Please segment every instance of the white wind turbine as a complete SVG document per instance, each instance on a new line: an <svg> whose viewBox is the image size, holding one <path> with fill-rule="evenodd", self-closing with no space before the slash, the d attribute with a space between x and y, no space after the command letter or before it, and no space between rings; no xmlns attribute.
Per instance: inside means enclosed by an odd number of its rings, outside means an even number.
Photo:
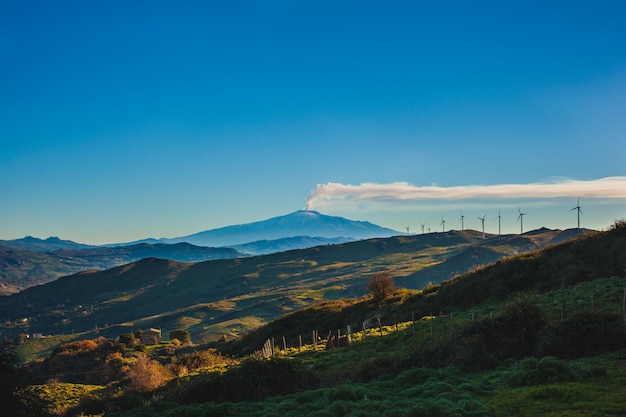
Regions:
<svg viewBox="0 0 626 417"><path fill-rule="evenodd" d="M424 234L424 230L425 224L421 223L420 223L422 231L422 234Z"/></svg>
<svg viewBox="0 0 626 417"><path fill-rule="evenodd" d="M578 220L577 227L579 231L580 229L580 216L582 213L582 211L580 205L580 196L577 203L577 206L573 208L570 210L569 211L577 210L577 211L578 217L577 215Z"/></svg>
<svg viewBox="0 0 626 417"><path fill-rule="evenodd" d="M520 225L521 229L520 234L523 234L523 216L528 214L526 213L522 213L518 205L518 209L519 215L517 221L520 221Z"/></svg>
<svg viewBox="0 0 626 417"><path fill-rule="evenodd" d="M498 220L499 225L499 229L497 230L499 230L498 235L501 235L501 218L500 211L499 209L498 215L493 219L497 218Z"/></svg>
<svg viewBox="0 0 626 417"><path fill-rule="evenodd" d="M445 232L445 221L443 217L442 218L441 224L442 226L442 231Z"/></svg>
<svg viewBox="0 0 626 417"><path fill-rule="evenodd" d="M406 227L407 233L408 236L409 234L410 227L408 226Z"/></svg>
<svg viewBox="0 0 626 417"><path fill-rule="evenodd" d="M461 230L464 230L464 216L461 210L460 214L461 212L460 218L462 226Z"/></svg>
<svg viewBox="0 0 626 417"><path fill-rule="evenodd" d="M485 238L484 225L486 214L481 218L482 217L478 217L479 220L481 220L482 226L482 236L483 240Z"/></svg>

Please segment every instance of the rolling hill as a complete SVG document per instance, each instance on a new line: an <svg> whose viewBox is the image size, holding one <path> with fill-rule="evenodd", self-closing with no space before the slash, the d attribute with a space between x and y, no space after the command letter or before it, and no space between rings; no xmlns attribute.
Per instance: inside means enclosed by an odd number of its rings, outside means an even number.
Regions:
<svg viewBox="0 0 626 417"><path fill-rule="evenodd" d="M511 254L533 250L547 245L565 232L545 229L523 235L492 236L482 239L480 232L468 230L374 239L282 252L269 255L191 263L182 263L164 259L148 258L104 271L88 271L65 277L44 285L27 289L18 294L0 298L0 321L6 323L0 329L5 337L24 332L40 332L46 334L63 334L92 331L97 328L101 334L117 335L133 328L159 327L165 329L187 328L195 340L214 340L224 335L237 336L287 313L323 300L360 296L366 293L365 285L370 273L386 269L394 275L398 286L418 289L430 282L439 282Z"/></svg>
<svg viewBox="0 0 626 417"><path fill-rule="evenodd" d="M60 277L87 270L102 270L125 264L149 257L159 257L184 262L194 262L226 258L236 258L243 255L233 248L215 248L199 247L186 243L170 244L148 244L144 243L130 246L118 247L100 247L85 249L75 249L56 250L51 252L33 251L4 246L0 246L0 294L8 294L17 292L26 288L47 283Z"/></svg>

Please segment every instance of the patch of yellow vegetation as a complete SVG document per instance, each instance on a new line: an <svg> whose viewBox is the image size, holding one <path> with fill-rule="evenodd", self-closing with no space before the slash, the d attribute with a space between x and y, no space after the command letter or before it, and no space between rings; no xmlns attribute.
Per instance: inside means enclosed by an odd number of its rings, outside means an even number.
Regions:
<svg viewBox="0 0 626 417"><path fill-rule="evenodd" d="M298 299L304 299L321 300L325 299L325 294L330 291L339 291L343 289L343 287L339 285L334 285L336 286L332 286L319 289L313 289L307 290L300 294L295 296Z"/></svg>
<svg viewBox="0 0 626 417"><path fill-rule="evenodd" d="M214 310L228 311L232 310L236 308L236 303L233 301L229 299L224 299L226 300L222 300L214 302L209 304L209 307Z"/></svg>
<svg viewBox="0 0 626 417"><path fill-rule="evenodd" d="M178 328L182 329L186 329L192 327L201 323L203 321L200 319L195 317L191 317L183 316L184 317L179 317L176 321Z"/></svg>
<svg viewBox="0 0 626 417"><path fill-rule="evenodd" d="M321 266L317 268L316 267L316 271L323 272L329 271L330 270L343 268L355 265L357 263L351 262L337 262L332 264Z"/></svg>
<svg viewBox="0 0 626 417"><path fill-rule="evenodd" d="M203 334L214 334L219 336L224 335L235 337L249 331L257 328L265 324L264 320L255 316L245 316L247 317L238 318L217 323L203 326Z"/></svg>

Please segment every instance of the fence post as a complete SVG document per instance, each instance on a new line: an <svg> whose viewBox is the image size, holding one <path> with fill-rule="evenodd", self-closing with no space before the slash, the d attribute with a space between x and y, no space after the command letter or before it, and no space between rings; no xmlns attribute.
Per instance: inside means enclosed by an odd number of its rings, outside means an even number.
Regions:
<svg viewBox="0 0 626 417"><path fill-rule="evenodd" d="M377 318L378 322L380 335L382 338L383 334L382 327L380 317Z"/></svg>
<svg viewBox="0 0 626 417"><path fill-rule="evenodd" d="M454 313L450 312L450 330L452 336L453 333L453 314Z"/></svg>
<svg viewBox="0 0 626 417"><path fill-rule="evenodd" d="M431 311L430 316L430 332L431 340L433 337L433 323L434 317L433 319L433 314Z"/></svg>
<svg viewBox="0 0 626 417"><path fill-rule="evenodd" d="M591 297L591 311L594 311L594 295L592 292Z"/></svg>
<svg viewBox="0 0 626 417"><path fill-rule="evenodd" d="M363 339L366 339L366 328L365 321L362 321L363 333ZM625 289L625 293L626 295L626 291Z"/></svg>
<svg viewBox="0 0 626 417"><path fill-rule="evenodd" d="M285 354L287 351L287 349L286 340L285 336L282 337Z"/></svg>
<svg viewBox="0 0 626 417"><path fill-rule="evenodd" d="M626 323L626 288L624 288L623 303L623 314L624 320Z"/></svg>
<svg viewBox="0 0 626 417"><path fill-rule="evenodd" d="M302 349L302 335L299 335L299 350L301 353Z"/></svg>

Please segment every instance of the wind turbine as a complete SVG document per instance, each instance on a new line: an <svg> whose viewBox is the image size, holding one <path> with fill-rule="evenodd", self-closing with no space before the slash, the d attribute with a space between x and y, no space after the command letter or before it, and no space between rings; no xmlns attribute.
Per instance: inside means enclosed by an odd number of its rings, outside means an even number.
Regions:
<svg viewBox="0 0 626 417"><path fill-rule="evenodd" d="M445 221L443 217L442 218L441 224L442 226L442 231L445 232Z"/></svg>
<svg viewBox="0 0 626 417"><path fill-rule="evenodd" d="M422 234L424 234L424 228L425 224L421 223L420 223L422 231Z"/></svg>
<svg viewBox="0 0 626 417"><path fill-rule="evenodd" d="M464 216L461 210L461 214L460 218L462 225L461 231L462 230L464 230Z"/></svg>
<svg viewBox="0 0 626 417"><path fill-rule="evenodd" d="M523 234L523 216L528 214L526 213L522 213L518 205L518 209L519 215L517 221L520 221L520 225L521 229L520 234Z"/></svg>
<svg viewBox="0 0 626 417"><path fill-rule="evenodd" d="M499 209L498 216L493 219L497 218L499 222L499 227L498 231L499 230L498 234L500 237L501 233L501 218L500 211Z"/></svg>
<svg viewBox="0 0 626 417"><path fill-rule="evenodd" d="M479 221L480 219L482 223L482 236L483 240L485 238L484 227L484 223L486 215L486 214L481 218L482 217L478 217Z"/></svg>
<svg viewBox="0 0 626 417"><path fill-rule="evenodd" d="M409 234L409 226L406 227L407 233L408 236Z"/></svg>
<svg viewBox="0 0 626 417"><path fill-rule="evenodd" d="M578 217L578 221L577 226L578 230L580 230L580 214L582 214L582 213L580 205L580 196L577 203L577 206L573 208L570 210L569 211L577 210Z"/></svg>

